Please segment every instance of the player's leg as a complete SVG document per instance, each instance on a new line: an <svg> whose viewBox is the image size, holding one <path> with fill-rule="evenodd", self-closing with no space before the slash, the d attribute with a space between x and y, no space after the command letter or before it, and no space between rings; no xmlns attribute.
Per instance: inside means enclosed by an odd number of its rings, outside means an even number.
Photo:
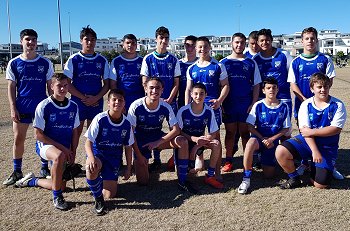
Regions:
<svg viewBox="0 0 350 231"><path fill-rule="evenodd" d="M13 150L13 171L11 175L2 183L7 186L13 184L17 181L23 177L22 170L22 159L24 151L24 144L26 136L27 131L29 126L29 123L17 123L13 122L13 131L14 135Z"/></svg>
<svg viewBox="0 0 350 231"><path fill-rule="evenodd" d="M216 179L215 174L216 167L220 156L222 147L220 142L218 140L214 139L208 146L209 149L211 149L211 153L209 163L208 171L205 177L205 183L210 185L215 188L221 189L224 187L222 183Z"/></svg>
<svg viewBox="0 0 350 231"><path fill-rule="evenodd" d="M247 143L250 138L250 132L249 132L247 123L243 122L239 122L238 124L238 128L239 130L240 136L242 140L243 151L244 151Z"/></svg>
<svg viewBox="0 0 350 231"><path fill-rule="evenodd" d="M225 137L225 142L226 158L225 163L222 169L223 172L228 172L232 171L233 167L233 160L234 144L236 133L236 132L238 128L237 123L225 123L225 132L226 130Z"/></svg>
<svg viewBox="0 0 350 231"><path fill-rule="evenodd" d="M276 163L275 152L277 145L278 147L279 140L275 140L274 143L275 146L272 148L268 149L264 147L261 151L261 163L265 179L266 178L272 178L275 174L275 169Z"/></svg>

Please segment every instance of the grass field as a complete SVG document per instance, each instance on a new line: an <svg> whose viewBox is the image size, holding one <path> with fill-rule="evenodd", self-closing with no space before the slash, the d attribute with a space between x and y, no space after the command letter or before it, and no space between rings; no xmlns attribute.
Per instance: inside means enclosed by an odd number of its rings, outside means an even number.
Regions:
<svg viewBox="0 0 350 231"><path fill-rule="evenodd" d="M283 191L277 187L277 183L287 176L281 171L275 178L267 180L262 177L262 172L254 172L252 180L252 192L247 195L239 195L236 190L242 179L242 148L236 154L234 162L235 170L230 173L224 174L225 186L224 190L215 190L203 184L204 171L197 177L192 179L201 191L198 196L178 191L176 184L176 178L174 173L164 172L153 174L150 185L142 187L137 185L135 175L127 181L120 180L118 191L118 197L107 201L107 205L110 209L109 213L102 217L97 217L90 212L93 205L93 199L85 182L85 178L78 178L76 182L77 190L73 192L72 183L68 181L68 190L64 194L67 201L72 208L68 211L62 212L54 208L51 200L52 196L50 191L38 188L26 188L22 189L0 186L0 230L350 230L350 157L350 128L348 120L342 132L341 137L337 167L347 178L342 181L333 181L331 189L321 190L308 186L292 190ZM4 75L0 75L0 96L5 99L0 102L0 145L1 149L0 162L0 178L2 182L12 170L12 124L9 117L9 107L7 97L7 84ZM346 105L347 111L350 112L350 68L336 69L337 75L331 90L332 95L342 100ZM35 153L33 132L30 128L26 141L26 148L23 160L23 169L24 173L31 171L37 174L40 168L40 162L38 157ZM84 164L83 139L81 141L77 157L77 162ZM162 151L162 159L164 170L166 161L170 156L172 151ZM222 126L221 131L221 137L225 136ZM307 175L302 179L308 183Z"/></svg>

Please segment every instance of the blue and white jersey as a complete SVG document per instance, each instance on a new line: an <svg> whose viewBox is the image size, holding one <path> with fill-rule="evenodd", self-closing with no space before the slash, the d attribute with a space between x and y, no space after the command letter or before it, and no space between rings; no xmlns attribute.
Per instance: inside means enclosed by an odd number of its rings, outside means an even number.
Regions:
<svg viewBox="0 0 350 231"><path fill-rule="evenodd" d="M181 76L180 64L177 58L173 54L169 53L164 57L157 57L155 53L153 52L144 57L142 64L140 75L148 77L159 77L163 81L164 87L163 93L161 97L165 99L169 98L171 92L174 86L174 78Z"/></svg>
<svg viewBox="0 0 350 231"><path fill-rule="evenodd" d="M120 89L124 91L126 104L124 105L127 111L132 102L144 96L145 92L142 83L142 78L140 74L141 67L143 58L138 56L133 59L127 59L120 55L113 59L110 66L110 79L116 80L117 85L117 89Z"/></svg>
<svg viewBox="0 0 350 231"><path fill-rule="evenodd" d="M305 126L312 129L323 128L323 127L332 126L340 128L344 127L346 120L346 109L344 103L335 97L331 97L329 103L323 108L318 108L314 103L314 97L312 97L302 102L299 110L299 114L298 118L299 124L299 129ZM315 137L316 144L318 145L334 147L338 147L339 139L339 134L331 136L323 137Z"/></svg>
<svg viewBox="0 0 350 231"><path fill-rule="evenodd" d="M159 105L155 110L151 110L147 108L145 101L146 97L143 97L133 102L130 107L128 113L128 119L133 127L135 127L135 132L137 137L148 136L152 136L152 134L158 134L162 132L162 128L164 119L166 119L170 127L175 126L178 122L170 105L162 100L159 101Z"/></svg>
<svg viewBox="0 0 350 231"><path fill-rule="evenodd" d="M191 104L187 104L179 109L177 116L178 123L183 132L191 136L194 136L198 137L204 135L206 127L208 128L208 133L213 133L219 130L215 117L214 110L205 104L203 110L200 114L196 114L192 111Z"/></svg>
<svg viewBox="0 0 350 231"><path fill-rule="evenodd" d="M50 96L39 103L35 111L35 116L33 124L33 127L41 129L46 136L59 143L69 149L71 145L72 137L73 133L73 129L77 128L80 124L78 112L78 107L76 103L70 100L69 100L67 105L63 107L60 107L54 103ZM37 141L37 145L38 145L43 142Z"/></svg>
<svg viewBox="0 0 350 231"><path fill-rule="evenodd" d="M105 80L109 78L109 67L107 59L99 54L95 54L95 56L91 57L86 57L80 52L79 52L69 57L69 58L65 65L64 70L64 74L69 77L72 81L73 86L80 92L87 95L97 95L101 91L102 87L102 80ZM74 96L71 97L74 98Z"/></svg>
<svg viewBox="0 0 350 231"><path fill-rule="evenodd" d="M251 49L246 49L246 52L245 50L244 55L248 58L252 58L257 54L252 54L250 50Z"/></svg>
<svg viewBox="0 0 350 231"><path fill-rule="evenodd" d="M207 90L207 98L206 96L205 101L207 104L210 100L219 98L221 90L221 88L220 81L225 79L227 78L227 74L226 69L224 65L213 58L212 58L209 63L209 64L205 66L201 66L198 62L198 61L191 65L187 70L187 79L193 81L193 84L198 83L202 83L206 86Z"/></svg>
<svg viewBox="0 0 350 231"><path fill-rule="evenodd" d="M288 77L287 81L291 83L295 83L299 88L302 94L307 98L314 96L310 89L309 82L312 74L319 72L325 74L330 78L334 78L336 74L334 69L334 65L332 59L328 56L324 54L319 52L315 57L311 58L306 58L301 55L292 60L289 70ZM296 114L300 106L301 102L298 97L295 97L295 112Z"/></svg>
<svg viewBox="0 0 350 231"><path fill-rule="evenodd" d="M286 99L291 101L290 84L287 80L288 76L288 71L292 58L287 51L280 49L276 49L275 54L268 58L263 57L260 52L252 58L254 59L258 65L262 81L264 81L267 77L271 77L275 78L278 82L279 91L277 95L277 99ZM260 98L265 98L264 94L260 91Z"/></svg>
<svg viewBox="0 0 350 231"><path fill-rule="evenodd" d="M131 146L134 142L134 137L131 125L124 115L122 115L122 121L118 124L113 122L108 114L108 111L105 111L95 116L86 132L84 136L93 143L93 150L94 154L105 156L106 158L111 157L117 159L122 159L123 151L123 146Z"/></svg>
<svg viewBox="0 0 350 231"><path fill-rule="evenodd" d="M187 77L186 75L188 67L194 63L197 59L196 60L192 62L186 61L183 60L185 59L181 59L180 61L179 59L181 74L179 81L178 101L178 106L181 107L185 105L185 94L187 83Z"/></svg>
<svg viewBox="0 0 350 231"><path fill-rule="evenodd" d="M289 114L289 110L287 104L280 102L280 104L276 106L268 106L265 101L265 98L256 102L253 106L247 118L246 122L254 126L259 133L264 137L272 137L283 129L291 127L291 122Z"/></svg>
<svg viewBox="0 0 350 231"><path fill-rule="evenodd" d="M231 59L226 57L220 61L225 67L227 72L230 89L229 93L223 103L224 109L229 109L232 100L239 101L248 102L246 101L252 102L253 87L256 85L261 83L261 79L259 69L258 71L257 65L255 61L249 58L239 59Z"/></svg>
<svg viewBox="0 0 350 231"><path fill-rule="evenodd" d="M46 84L48 80L50 80L54 72L52 62L46 58L39 55L33 60L28 60L23 58L19 55L9 61L6 72L6 79L16 82L16 86L17 92L16 97L30 97L37 98L39 102L47 97L46 92Z"/></svg>

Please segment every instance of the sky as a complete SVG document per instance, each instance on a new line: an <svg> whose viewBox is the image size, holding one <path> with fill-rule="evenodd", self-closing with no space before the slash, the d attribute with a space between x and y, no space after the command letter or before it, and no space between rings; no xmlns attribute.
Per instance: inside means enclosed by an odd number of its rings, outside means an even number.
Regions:
<svg viewBox="0 0 350 231"><path fill-rule="evenodd" d="M114 37L122 38L124 34L132 33L139 37L148 37L153 38L155 30L160 26L169 27L171 39L192 34L197 36L206 35L212 35L219 36L226 35L230 36L236 32L241 32L247 35L252 31L267 28L271 29L273 34L290 34L301 31L306 27L312 26L319 30L324 29L336 29L343 33L350 33L350 19L348 15L350 7L350 0L320 0L316 1L298 0L223 0L216 1L208 0L174 0L151 0L147 1L137 0L101 0L97 1L89 0L60 0L61 23L62 37L63 42L69 41L69 24L71 33L72 41L79 42L79 34L82 27L89 25L96 31L98 38ZM12 43L19 43L19 34L22 29L33 28L38 32L38 40L49 44L49 47L58 47L59 39L57 1L58 0L0 0L0 44L9 42L7 7L7 1L9 1Z"/></svg>

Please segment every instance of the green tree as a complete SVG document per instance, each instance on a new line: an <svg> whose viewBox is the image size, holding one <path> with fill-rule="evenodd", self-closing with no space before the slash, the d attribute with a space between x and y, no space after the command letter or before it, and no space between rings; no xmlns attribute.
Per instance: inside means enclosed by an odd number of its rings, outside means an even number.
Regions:
<svg viewBox="0 0 350 231"><path fill-rule="evenodd" d="M345 57L345 55L343 51L338 51L336 55L337 57L343 60Z"/></svg>
<svg viewBox="0 0 350 231"><path fill-rule="evenodd" d="M108 61L109 62L113 61L112 60L112 58L110 52L106 50L105 50L100 53L100 54L105 57Z"/></svg>
<svg viewBox="0 0 350 231"><path fill-rule="evenodd" d="M224 58L224 56L220 54L217 54L213 57L218 61L219 61Z"/></svg>
<svg viewBox="0 0 350 231"><path fill-rule="evenodd" d="M142 46L140 46L140 49L139 54L142 58L143 57L146 55L147 55L147 50L144 50L146 49Z"/></svg>

